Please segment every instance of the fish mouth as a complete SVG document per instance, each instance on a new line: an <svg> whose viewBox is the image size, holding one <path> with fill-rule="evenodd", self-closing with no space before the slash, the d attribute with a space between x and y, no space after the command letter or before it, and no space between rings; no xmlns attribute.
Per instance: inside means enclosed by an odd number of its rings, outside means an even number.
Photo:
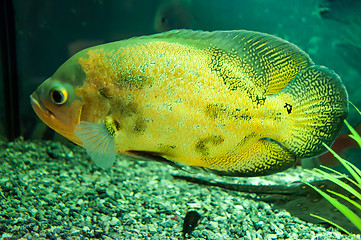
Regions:
<svg viewBox="0 0 361 240"><path fill-rule="evenodd" d="M65 122L61 121L65 119L59 119L56 117L62 117L62 115L58 114L55 116L53 112L48 109L39 99L39 94L38 92L34 92L30 97L32 107L39 118L49 127L70 140L79 145L83 144L82 143L76 136L73 131L74 125L78 124L78 122L77 122L73 124L73 122L69 122L63 123ZM69 115L65 115L65 117L67 116Z"/></svg>
<svg viewBox="0 0 361 240"><path fill-rule="evenodd" d="M41 101L38 101L38 96L37 92L35 92L30 96L31 102L31 104L36 113L39 115L39 113L46 116L48 118L53 118L55 117L53 113L42 104Z"/></svg>

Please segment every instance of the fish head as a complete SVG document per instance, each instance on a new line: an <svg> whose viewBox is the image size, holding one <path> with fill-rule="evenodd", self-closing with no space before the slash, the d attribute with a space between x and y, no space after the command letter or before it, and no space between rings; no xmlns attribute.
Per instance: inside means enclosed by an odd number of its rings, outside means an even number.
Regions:
<svg viewBox="0 0 361 240"><path fill-rule="evenodd" d="M47 125L54 130L75 143L81 146L81 142L74 133L75 126L79 123L83 104L82 97L76 94L76 88L82 85L85 77L78 63L71 58L60 67L53 76L44 81L30 97L32 107L40 119Z"/></svg>

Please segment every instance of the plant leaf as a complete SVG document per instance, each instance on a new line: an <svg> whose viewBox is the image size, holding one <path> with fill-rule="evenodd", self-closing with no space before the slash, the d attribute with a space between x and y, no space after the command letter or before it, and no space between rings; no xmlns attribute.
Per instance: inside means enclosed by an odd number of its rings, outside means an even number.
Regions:
<svg viewBox="0 0 361 240"><path fill-rule="evenodd" d="M359 209L361 210L361 205L355 201L344 195L340 193L330 190L327 189L327 191L345 200L349 202Z"/></svg>
<svg viewBox="0 0 361 240"><path fill-rule="evenodd" d="M332 197L328 194L322 191L317 188L306 182L304 183L311 187L315 190L322 196L326 199L336 208L348 218L361 232L361 218L359 217L346 206L338 201L338 200Z"/></svg>
<svg viewBox="0 0 361 240"><path fill-rule="evenodd" d="M329 150L341 163L349 172L355 179L358 183L359 188L361 185L361 177L359 173L361 173L360 170L356 171L353 169L357 167L355 167L350 163L345 160L341 157L329 147L325 144L323 143L327 150Z"/></svg>
<svg viewBox="0 0 361 240"><path fill-rule="evenodd" d="M337 178L331 174L323 171L319 169L314 169L314 173L319 176L327 179L338 185L346 190L361 200L361 195L358 191L348 184Z"/></svg>
<svg viewBox="0 0 361 240"><path fill-rule="evenodd" d="M361 138L355 129L345 120L344 121L345 123L349 129L351 133L349 136L352 138L359 144L359 145L361 149Z"/></svg>
<svg viewBox="0 0 361 240"><path fill-rule="evenodd" d="M313 214L309 214L312 216L316 218L318 218L330 224L331 225L335 226L335 227L340 229L350 236L357 240L357 238L352 235L354 234L352 234L342 227L335 223L327 219L320 216Z"/></svg>

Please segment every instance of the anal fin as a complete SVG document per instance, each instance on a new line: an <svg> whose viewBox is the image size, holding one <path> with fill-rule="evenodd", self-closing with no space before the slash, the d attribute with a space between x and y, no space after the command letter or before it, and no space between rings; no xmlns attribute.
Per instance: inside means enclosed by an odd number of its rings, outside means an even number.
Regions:
<svg viewBox="0 0 361 240"><path fill-rule="evenodd" d="M294 155L289 151L285 147L275 140L270 138L262 138L245 151L238 155L227 156L223 159L219 159L211 165L217 165L224 169L220 170L215 170L216 173L222 175L234 176L247 177L267 175L278 172L280 172L294 165L296 159ZM224 163L225 166L220 166L220 163Z"/></svg>
<svg viewBox="0 0 361 240"><path fill-rule="evenodd" d="M181 169L184 170L182 165L167 159L167 158L161 156L162 154L157 152L141 151L132 151L130 150L121 155L129 159L137 161L149 161L149 160L158 162L165 163L177 169Z"/></svg>

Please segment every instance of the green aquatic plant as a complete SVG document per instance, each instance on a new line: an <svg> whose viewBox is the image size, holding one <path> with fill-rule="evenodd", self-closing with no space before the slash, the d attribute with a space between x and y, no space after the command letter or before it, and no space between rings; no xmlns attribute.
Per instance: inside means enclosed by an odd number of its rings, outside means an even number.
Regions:
<svg viewBox="0 0 361 240"><path fill-rule="evenodd" d="M361 205L355 201L350 198L354 198L358 198L361 202L361 170L351 163L344 159L331 149L331 148L324 144L324 145L340 162L344 166L351 176L351 177L348 176L330 168L324 166L320 166L324 169L328 171L328 172L321 169L307 170L316 175L329 180L341 187L350 193L352 197L348 197L332 190L322 191L316 187L306 182L306 184L316 190L320 195L326 199L346 217L361 231L361 218L348 207L331 195L333 195L348 202L357 208L361 210ZM361 149L361 137L351 125L345 120L345 124L349 129L351 133L349 136L356 141ZM309 214L312 216L320 219L340 229L349 235L356 239L351 233L341 226L327 219L317 215ZM345 178L351 183L356 187L353 187L349 184L342 181L341 178ZM354 106L359 113L361 116L361 112Z"/></svg>

